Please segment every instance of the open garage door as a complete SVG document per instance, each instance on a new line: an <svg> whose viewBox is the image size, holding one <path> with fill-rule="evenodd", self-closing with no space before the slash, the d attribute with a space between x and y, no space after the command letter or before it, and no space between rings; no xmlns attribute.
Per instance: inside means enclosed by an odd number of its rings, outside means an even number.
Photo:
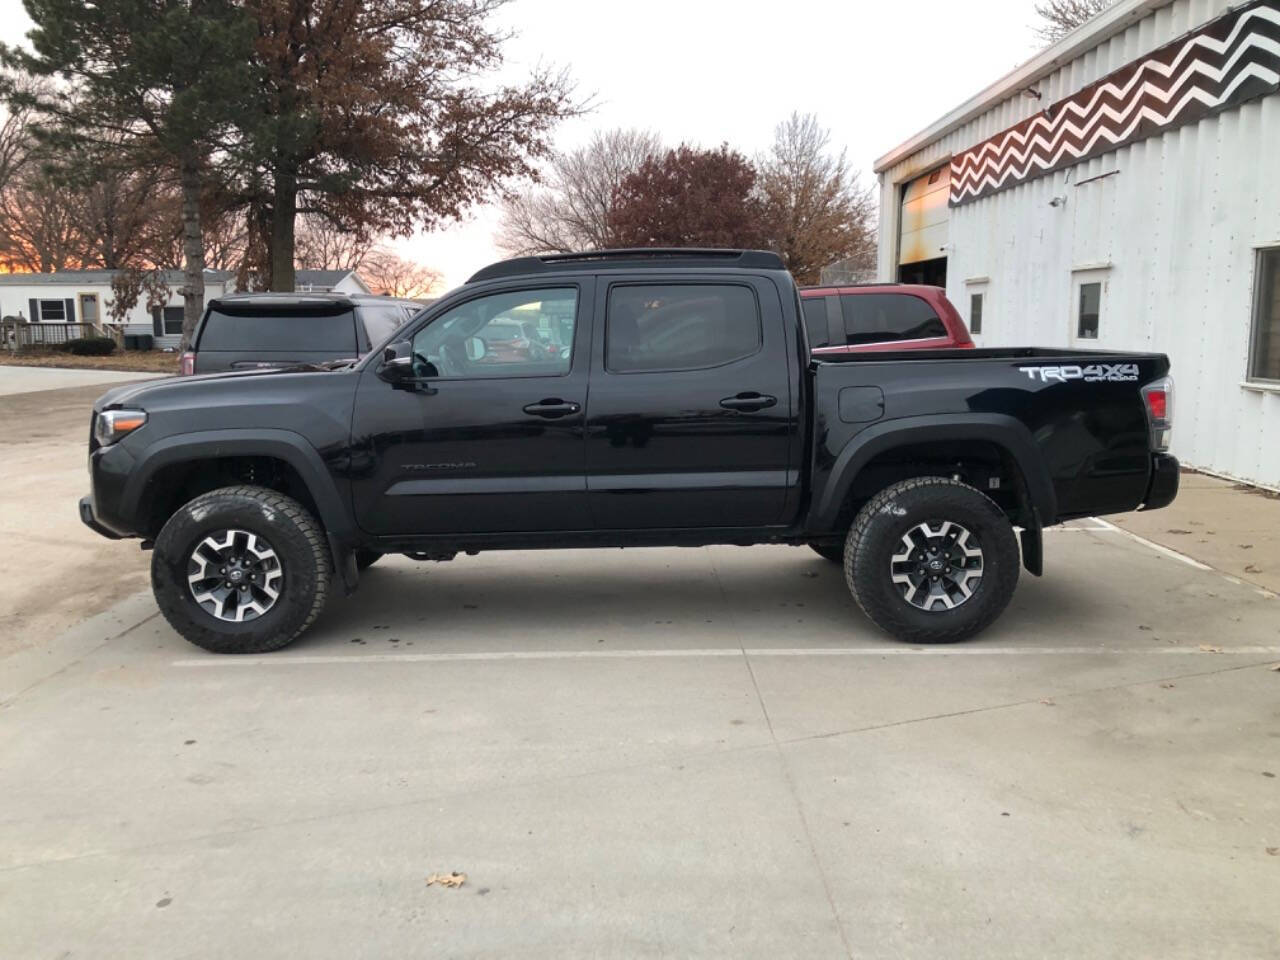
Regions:
<svg viewBox="0 0 1280 960"><path fill-rule="evenodd" d="M916 283L946 287L946 248L949 238L949 216L950 168L949 163L909 182L903 188L898 251L898 281L906 283Z"/></svg>

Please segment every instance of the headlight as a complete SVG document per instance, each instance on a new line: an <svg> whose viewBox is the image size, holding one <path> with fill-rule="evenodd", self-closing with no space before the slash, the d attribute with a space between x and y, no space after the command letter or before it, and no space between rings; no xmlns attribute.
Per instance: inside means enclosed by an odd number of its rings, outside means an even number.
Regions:
<svg viewBox="0 0 1280 960"><path fill-rule="evenodd" d="M145 424L147 420L147 414L140 410L109 410L99 413L95 421L94 430L94 437L100 445L106 446L114 443Z"/></svg>

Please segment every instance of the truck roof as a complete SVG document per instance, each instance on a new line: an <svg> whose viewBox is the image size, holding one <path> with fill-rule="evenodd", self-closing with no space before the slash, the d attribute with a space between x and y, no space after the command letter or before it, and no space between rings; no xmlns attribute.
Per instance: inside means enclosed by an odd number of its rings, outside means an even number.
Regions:
<svg viewBox="0 0 1280 960"><path fill-rule="evenodd" d="M691 266L710 266L730 268L768 270L785 270L785 264L778 254L769 251L722 248L625 248L519 257L493 263L474 273L466 283L518 276L594 270L606 265L612 268Z"/></svg>

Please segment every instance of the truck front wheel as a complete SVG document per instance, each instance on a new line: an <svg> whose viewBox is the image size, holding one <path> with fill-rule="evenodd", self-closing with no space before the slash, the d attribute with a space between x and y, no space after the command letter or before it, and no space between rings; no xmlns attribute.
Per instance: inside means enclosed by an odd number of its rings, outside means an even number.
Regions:
<svg viewBox="0 0 1280 960"><path fill-rule="evenodd" d="M330 555L321 526L300 503L275 491L257 486L235 486L218 489L197 497L173 513L156 539L151 567L153 594L166 620L185 639L211 652L247 654L267 652L284 647L309 627L325 606L332 572Z"/></svg>
<svg viewBox="0 0 1280 960"><path fill-rule="evenodd" d="M870 620L902 642L941 643L965 640L989 626L1007 606L1018 580L1020 556L1013 528L999 506L970 485L942 477L919 477L893 484L867 503L858 514L845 541L844 568L846 581L857 603Z"/></svg>

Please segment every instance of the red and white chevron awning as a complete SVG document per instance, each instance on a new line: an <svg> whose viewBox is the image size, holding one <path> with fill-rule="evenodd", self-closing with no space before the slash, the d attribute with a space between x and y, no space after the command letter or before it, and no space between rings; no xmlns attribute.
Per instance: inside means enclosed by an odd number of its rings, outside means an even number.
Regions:
<svg viewBox="0 0 1280 960"><path fill-rule="evenodd" d="M1280 0L1261 0L1230 12L1106 76L1035 115L955 156L951 163L950 206L959 205L1202 118L1280 89Z"/></svg>

